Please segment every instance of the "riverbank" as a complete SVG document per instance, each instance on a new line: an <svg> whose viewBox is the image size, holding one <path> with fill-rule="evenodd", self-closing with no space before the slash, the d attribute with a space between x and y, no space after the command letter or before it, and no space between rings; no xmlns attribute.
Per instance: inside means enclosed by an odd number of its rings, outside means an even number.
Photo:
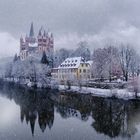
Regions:
<svg viewBox="0 0 140 140"><path fill-rule="evenodd" d="M82 95L85 94L85 95L87 94L91 94L93 96L109 98L115 98L127 100L136 99L140 98L140 93L137 93L137 94L134 92L130 91L126 88L122 89L115 88L109 89L105 89L89 87L81 86L83 87L75 86L70 86L69 90L67 85L58 85L58 83L54 82L55 81L49 83L49 85L45 86L39 86L39 83L38 86L34 87L31 83L26 84L25 82L21 82L21 83L11 79L2 79L3 82L9 82L22 86L26 88L31 88L44 89L46 88L58 90L61 92L69 93L82 94Z"/></svg>
<svg viewBox="0 0 140 140"><path fill-rule="evenodd" d="M78 86L71 86L71 87L69 90L67 86L63 85L59 85L59 91L72 92L74 92L78 94L91 94L92 96L105 97L115 97L115 98L127 100L132 99L136 99L136 95L135 92L131 92L127 90L129 89L124 88L126 89L119 89L115 88L111 89L102 89L98 88L84 87L79 88ZM139 98L140 97L140 93L137 93L137 98Z"/></svg>
<svg viewBox="0 0 140 140"><path fill-rule="evenodd" d="M24 79L14 78L1 78L0 80L4 82L9 82L19 85L30 88L36 88L40 89L43 88L41 89L47 88L54 89L58 89L58 83L55 81L50 78L52 77L48 77L48 78L45 82L45 79L43 82L37 81L39 82L32 82L28 79L22 78Z"/></svg>

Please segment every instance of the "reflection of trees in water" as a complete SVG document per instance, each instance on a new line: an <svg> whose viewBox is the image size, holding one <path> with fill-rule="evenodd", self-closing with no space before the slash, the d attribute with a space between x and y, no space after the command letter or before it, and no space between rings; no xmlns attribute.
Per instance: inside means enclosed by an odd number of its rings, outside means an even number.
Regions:
<svg viewBox="0 0 140 140"><path fill-rule="evenodd" d="M21 116L21 122L22 122L26 121L27 125L29 122L31 129L33 136L34 134L35 123L38 118L38 123L42 132L44 132L47 126L50 130L53 125L54 119L54 104L51 99L50 99L48 95L50 95L49 90L48 93L44 93L43 91L39 91L31 90L16 86L15 88L14 85L6 84L3 86L0 85L0 89L2 90L1 94L2 94L10 99L12 99L20 106Z"/></svg>
<svg viewBox="0 0 140 140"><path fill-rule="evenodd" d="M106 134L107 135L111 137L115 137L119 135L121 131L121 127L124 120L124 116L125 116L124 112L125 112L124 108L124 104L119 103L118 101L116 102L113 100L109 100L107 101L103 99L101 100L96 100L94 101L95 105L92 108L92 116L94 119L95 120L92 125L95 129L97 132Z"/></svg>
<svg viewBox="0 0 140 140"><path fill-rule="evenodd" d="M81 95L70 93L72 94L53 94L48 91L45 93L42 91L28 90L24 88L15 87L12 85L4 85L3 87L1 83L0 85L0 89L2 92L0 93L10 99L15 99L13 100L17 103L16 104L20 105L21 113L21 122L25 121L30 124L32 133L34 134L34 129L36 120L38 119L38 123L43 133L47 127L51 129L53 125L54 119L54 105L56 109L56 110L61 116L63 118L75 117L80 119L84 121L87 121L90 116L93 118L93 122L91 125L96 131L96 132L104 134L112 138L120 136L123 137L132 137L138 130L136 129L136 125L139 124L140 120L140 102L136 101L125 101L114 99L108 99L93 97L90 95Z"/></svg>
<svg viewBox="0 0 140 140"><path fill-rule="evenodd" d="M92 125L97 132L102 133L111 137L115 137L119 136L126 137L130 137L134 135L137 131L136 126L140 121L140 120L137 116L139 113L140 115L140 110L137 110L138 108L140 109L140 102L127 101L113 100L101 99L103 100L95 100L95 106L93 106L92 111L92 116L94 119L94 121ZM136 118L138 119L136 123ZM137 107L135 106L137 103Z"/></svg>
<svg viewBox="0 0 140 140"><path fill-rule="evenodd" d="M136 126L140 121L140 117L136 116L139 114L140 116L140 102L128 101L119 100L115 99L107 99L103 98L93 97L89 95L84 96L71 94L72 95L63 95L59 96L57 111L60 113L62 117L67 118L67 117L71 117L71 113L72 114L82 120L87 120L89 116L92 116L93 120L94 120L91 126L96 130L96 132L105 134L112 138L120 136L123 137L132 137L137 131ZM77 114L77 112L80 112L80 118ZM76 110L75 112L72 110Z"/></svg>

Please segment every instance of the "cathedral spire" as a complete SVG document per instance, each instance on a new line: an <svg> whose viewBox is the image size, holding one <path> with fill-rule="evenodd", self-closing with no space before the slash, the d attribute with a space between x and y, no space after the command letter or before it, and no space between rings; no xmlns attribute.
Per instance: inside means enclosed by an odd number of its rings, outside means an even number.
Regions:
<svg viewBox="0 0 140 140"><path fill-rule="evenodd" d="M46 37L46 31L44 29L44 37Z"/></svg>
<svg viewBox="0 0 140 140"><path fill-rule="evenodd" d="M29 36L32 37L34 37L34 30L33 21L31 24L30 32Z"/></svg>

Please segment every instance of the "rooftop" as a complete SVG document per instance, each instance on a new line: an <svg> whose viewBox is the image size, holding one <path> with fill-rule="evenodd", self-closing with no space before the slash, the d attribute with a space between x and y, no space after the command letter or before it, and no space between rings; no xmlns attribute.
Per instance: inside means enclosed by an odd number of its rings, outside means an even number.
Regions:
<svg viewBox="0 0 140 140"><path fill-rule="evenodd" d="M64 60L62 64L61 62L61 64L58 68L64 69L69 68L78 68L79 67L81 63L89 63L91 66L91 62L93 61L89 61L85 62L84 58L80 57L73 57L65 59L65 62Z"/></svg>

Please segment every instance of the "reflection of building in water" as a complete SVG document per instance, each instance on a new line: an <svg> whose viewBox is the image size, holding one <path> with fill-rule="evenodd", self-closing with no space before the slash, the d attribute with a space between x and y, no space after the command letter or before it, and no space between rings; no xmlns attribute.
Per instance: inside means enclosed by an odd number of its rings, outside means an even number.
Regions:
<svg viewBox="0 0 140 140"><path fill-rule="evenodd" d="M38 122L40 127L43 133L45 131L46 127L47 125L49 129L51 129L53 125L54 119L54 106L52 102L49 102L49 100L42 100L39 105L40 105L38 109Z"/></svg>
<svg viewBox="0 0 140 140"><path fill-rule="evenodd" d="M92 125L93 129L100 134L103 134L110 137L111 138L119 137L120 139L125 138L132 138L139 130L137 127L138 124L140 124L140 102L132 101L125 101L114 99L109 99L93 97L90 95L69 94L66 93L62 95L49 93L49 94L44 93L44 94L37 92L24 89L17 87L16 88L10 85L6 87L2 87L1 83L0 86L0 94L2 94L8 98L14 100L16 104L20 105L21 111L21 121L23 122L27 122L27 124L31 125L31 129L33 134L34 134L35 124L37 121L43 133L47 127L50 128L53 126L54 118L54 105L55 105L57 112L63 117L61 118L75 117L85 121L89 118L87 117L92 117L93 122Z"/></svg>
<svg viewBox="0 0 140 140"><path fill-rule="evenodd" d="M57 112L59 112L62 117L65 118L75 117L80 119L81 121L83 119L81 113L80 114L79 110L77 110L67 107L61 106L57 106ZM84 119L87 120L87 119L88 118Z"/></svg>
<svg viewBox="0 0 140 140"><path fill-rule="evenodd" d="M84 121L88 120L88 118L90 114L91 110L89 112L90 104L89 106L90 100L88 95L86 96L86 100L83 100L82 96L76 95L70 94L72 95L59 95L61 96L57 97L57 101L59 105L57 106L57 110L61 115L64 118L74 117L79 118L79 119Z"/></svg>
<svg viewBox="0 0 140 140"><path fill-rule="evenodd" d="M50 130L53 125L54 119L54 106L52 102L47 98L45 100L41 99L43 100L32 100L32 102L29 100L24 103L26 104L21 105L21 122L25 121L24 120L28 123L26 124L30 123L31 130L33 135L34 135L35 123L37 118L38 118L38 122L41 130L43 131L41 132L44 132L47 126Z"/></svg>

